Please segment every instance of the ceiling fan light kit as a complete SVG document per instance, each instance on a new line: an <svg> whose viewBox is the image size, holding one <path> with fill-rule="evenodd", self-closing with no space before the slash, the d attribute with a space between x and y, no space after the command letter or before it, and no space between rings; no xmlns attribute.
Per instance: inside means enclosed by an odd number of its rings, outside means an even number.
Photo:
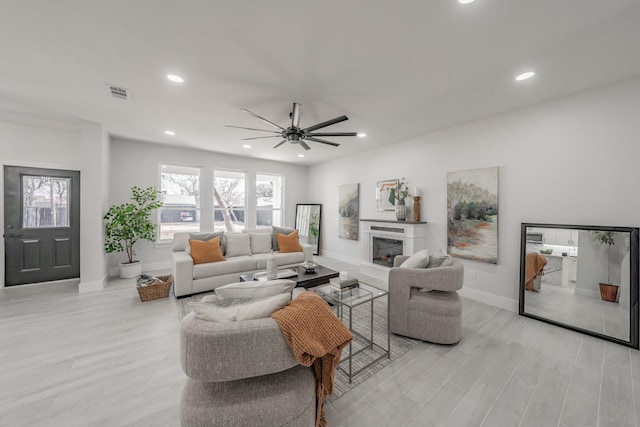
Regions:
<svg viewBox="0 0 640 427"><path fill-rule="evenodd" d="M305 141L310 141L332 146L337 147L341 144L322 139L317 137L353 137L363 135L356 132L313 132L320 129L348 120L348 117L344 115L304 128L300 127L301 104L294 102L292 111L290 114L291 122L291 126L285 128L246 109L240 110L279 130L277 131L237 126L227 125L229 127L256 131L267 132L277 134L273 135L248 138L243 138L243 140L270 138L282 138L284 139L272 148L277 148L287 142L294 144L298 144L306 150L311 148Z"/></svg>

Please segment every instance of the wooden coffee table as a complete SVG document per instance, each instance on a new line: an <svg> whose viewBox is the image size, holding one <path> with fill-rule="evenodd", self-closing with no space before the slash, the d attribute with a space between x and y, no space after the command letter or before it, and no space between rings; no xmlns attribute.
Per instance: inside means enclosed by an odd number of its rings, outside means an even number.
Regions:
<svg viewBox="0 0 640 427"><path fill-rule="evenodd" d="M287 278L296 282L298 287L310 288L329 283L331 278L335 278L339 276L338 272L319 265L315 269L313 273L306 273L305 269L301 266L297 266L298 274L299 275ZM254 273L240 275L240 281L250 281L254 280ZM297 267L292 267L290 268L294 269Z"/></svg>

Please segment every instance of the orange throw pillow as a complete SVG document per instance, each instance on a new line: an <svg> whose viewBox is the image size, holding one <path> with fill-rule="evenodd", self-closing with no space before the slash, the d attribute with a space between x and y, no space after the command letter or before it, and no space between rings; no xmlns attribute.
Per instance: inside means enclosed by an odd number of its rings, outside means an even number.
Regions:
<svg viewBox="0 0 640 427"><path fill-rule="evenodd" d="M302 252L302 248L299 242L298 234L298 230L296 230L291 233L287 235L276 233L275 235L278 242L279 250L280 253L297 252Z"/></svg>
<svg viewBox="0 0 640 427"><path fill-rule="evenodd" d="M195 240L191 239L189 241L190 249L194 264L199 264L226 260L223 256L220 244L220 237L217 237L208 241Z"/></svg>

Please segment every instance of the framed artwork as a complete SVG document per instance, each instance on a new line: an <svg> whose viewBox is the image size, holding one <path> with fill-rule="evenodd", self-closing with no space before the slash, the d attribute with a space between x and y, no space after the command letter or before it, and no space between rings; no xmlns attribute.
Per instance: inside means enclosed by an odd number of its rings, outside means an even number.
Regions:
<svg viewBox="0 0 640 427"><path fill-rule="evenodd" d="M497 265L498 257L498 167L485 168L451 172L447 173L447 207L448 253L456 257L464 258Z"/></svg>
<svg viewBox="0 0 640 427"><path fill-rule="evenodd" d="M359 222L359 183L343 185L339 186L339 237L341 238L353 240L358 240Z"/></svg>
<svg viewBox="0 0 640 427"><path fill-rule="evenodd" d="M398 179L390 179L392 180L377 181L376 191L377 211L391 211L395 210L395 199L391 195L391 189L397 186L398 182Z"/></svg>

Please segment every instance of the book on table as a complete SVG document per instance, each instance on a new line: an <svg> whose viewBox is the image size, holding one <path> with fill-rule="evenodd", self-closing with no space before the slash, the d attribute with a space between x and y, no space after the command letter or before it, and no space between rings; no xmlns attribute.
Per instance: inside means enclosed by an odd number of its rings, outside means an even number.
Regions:
<svg viewBox="0 0 640 427"><path fill-rule="evenodd" d="M339 291L343 291L351 289L357 287L359 283L357 278L343 280L337 279L339 278L330 279L330 287L334 290Z"/></svg>

